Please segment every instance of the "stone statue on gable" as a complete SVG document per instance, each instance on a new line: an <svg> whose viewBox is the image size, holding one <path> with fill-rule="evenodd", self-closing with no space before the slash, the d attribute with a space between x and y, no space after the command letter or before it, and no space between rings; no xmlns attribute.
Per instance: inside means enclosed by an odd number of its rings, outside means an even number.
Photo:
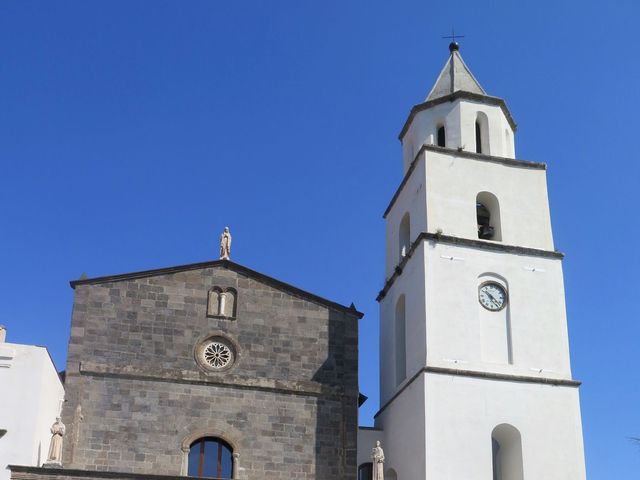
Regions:
<svg viewBox="0 0 640 480"><path fill-rule="evenodd" d="M373 465L373 480L384 480L384 462L385 458L383 449L382 449L380 441L376 441L376 446L372 450L371 457Z"/></svg>
<svg viewBox="0 0 640 480"><path fill-rule="evenodd" d="M229 227L225 227L220 239L220 260L230 260L231 246L232 238L229 229Z"/></svg>

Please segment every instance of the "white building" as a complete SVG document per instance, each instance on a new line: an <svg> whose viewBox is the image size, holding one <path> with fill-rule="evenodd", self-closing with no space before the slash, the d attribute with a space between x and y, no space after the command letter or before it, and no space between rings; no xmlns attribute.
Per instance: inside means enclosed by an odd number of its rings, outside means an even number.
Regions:
<svg viewBox="0 0 640 480"><path fill-rule="evenodd" d="M8 480L11 474L6 465L40 466L46 461L51 437L50 429L60 411L61 405L64 398L64 389L54 365L46 348L37 346L5 343L5 329L0 326L0 480Z"/></svg>
<svg viewBox="0 0 640 480"><path fill-rule="evenodd" d="M449 59L424 103L414 106L400 134L403 148L404 177L386 212L386 283L380 294L380 350L381 398L374 429L360 429L358 463L366 464L376 439L381 441L385 451L385 479L474 480L585 480L585 470L578 385L571 375L562 268L563 255L554 249L546 184L546 164L515 160L514 136L516 125L503 99L488 96L461 59L456 42L451 44Z"/></svg>

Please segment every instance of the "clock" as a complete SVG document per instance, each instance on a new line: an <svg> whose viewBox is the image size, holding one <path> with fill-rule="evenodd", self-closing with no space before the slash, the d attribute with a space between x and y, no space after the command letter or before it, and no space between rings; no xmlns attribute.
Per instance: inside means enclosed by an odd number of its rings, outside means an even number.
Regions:
<svg viewBox="0 0 640 480"><path fill-rule="evenodd" d="M487 282L480 285L478 295L480 304L489 311L498 311L503 309L507 303L507 292L503 286L495 282Z"/></svg>

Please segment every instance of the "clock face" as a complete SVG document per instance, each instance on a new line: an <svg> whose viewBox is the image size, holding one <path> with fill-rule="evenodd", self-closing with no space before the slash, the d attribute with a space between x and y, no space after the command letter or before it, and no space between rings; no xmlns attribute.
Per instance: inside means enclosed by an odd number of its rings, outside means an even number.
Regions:
<svg viewBox="0 0 640 480"><path fill-rule="evenodd" d="M479 291L479 301L482 306L491 311L498 311L504 308L507 302L507 292L499 283L489 282L480 286Z"/></svg>

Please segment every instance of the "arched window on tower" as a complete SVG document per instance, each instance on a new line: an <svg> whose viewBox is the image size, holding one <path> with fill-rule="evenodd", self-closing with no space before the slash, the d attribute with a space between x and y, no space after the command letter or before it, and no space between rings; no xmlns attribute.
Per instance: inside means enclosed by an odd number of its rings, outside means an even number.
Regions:
<svg viewBox="0 0 640 480"><path fill-rule="evenodd" d="M232 448L228 443L221 439L216 437L205 437L197 440L192 443L189 450L188 459L188 471L187 475L191 477L208 477L218 479L233 479L233 452Z"/></svg>
<svg viewBox="0 0 640 480"><path fill-rule="evenodd" d="M476 198L477 232L479 239L501 241L502 239L499 202L496 196L489 192L479 192Z"/></svg>
<svg viewBox="0 0 640 480"><path fill-rule="evenodd" d="M395 330L394 334L395 338L395 350L396 386L406 379L406 329L405 306L405 296L401 295L396 304L395 319Z"/></svg>
<svg viewBox="0 0 640 480"><path fill-rule="evenodd" d="M505 144L504 155L505 157L514 158L514 152L511 133L510 134L509 128L505 128Z"/></svg>
<svg viewBox="0 0 640 480"><path fill-rule="evenodd" d="M446 136L445 127L444 125L440 125L437 129L437 145L441 147L445 147L446 145Z"/></svg>
<svg viewBox="0 0 640 480"><path fill-rule="evenodd" d="M501 424L494 428L491 435L493 475L493 480L523 480L524 475L523 472L522 449L520 432L514 427L508 424Z"/></svg>
<svg viewBox="0 0 640 480"><path fill-rule="evenodd" d="M410 215L407 211L400 222L399 231L399 262L408 254L410 246Z"/></svg>
<svg viewBox="0 0 640 480"><path fill-rule="evenodd" d="M487 115L483 112L478 112L476 116L475 127L475 131L476 153L490 154L489 135L489 126L488 119Z"/></svg>

